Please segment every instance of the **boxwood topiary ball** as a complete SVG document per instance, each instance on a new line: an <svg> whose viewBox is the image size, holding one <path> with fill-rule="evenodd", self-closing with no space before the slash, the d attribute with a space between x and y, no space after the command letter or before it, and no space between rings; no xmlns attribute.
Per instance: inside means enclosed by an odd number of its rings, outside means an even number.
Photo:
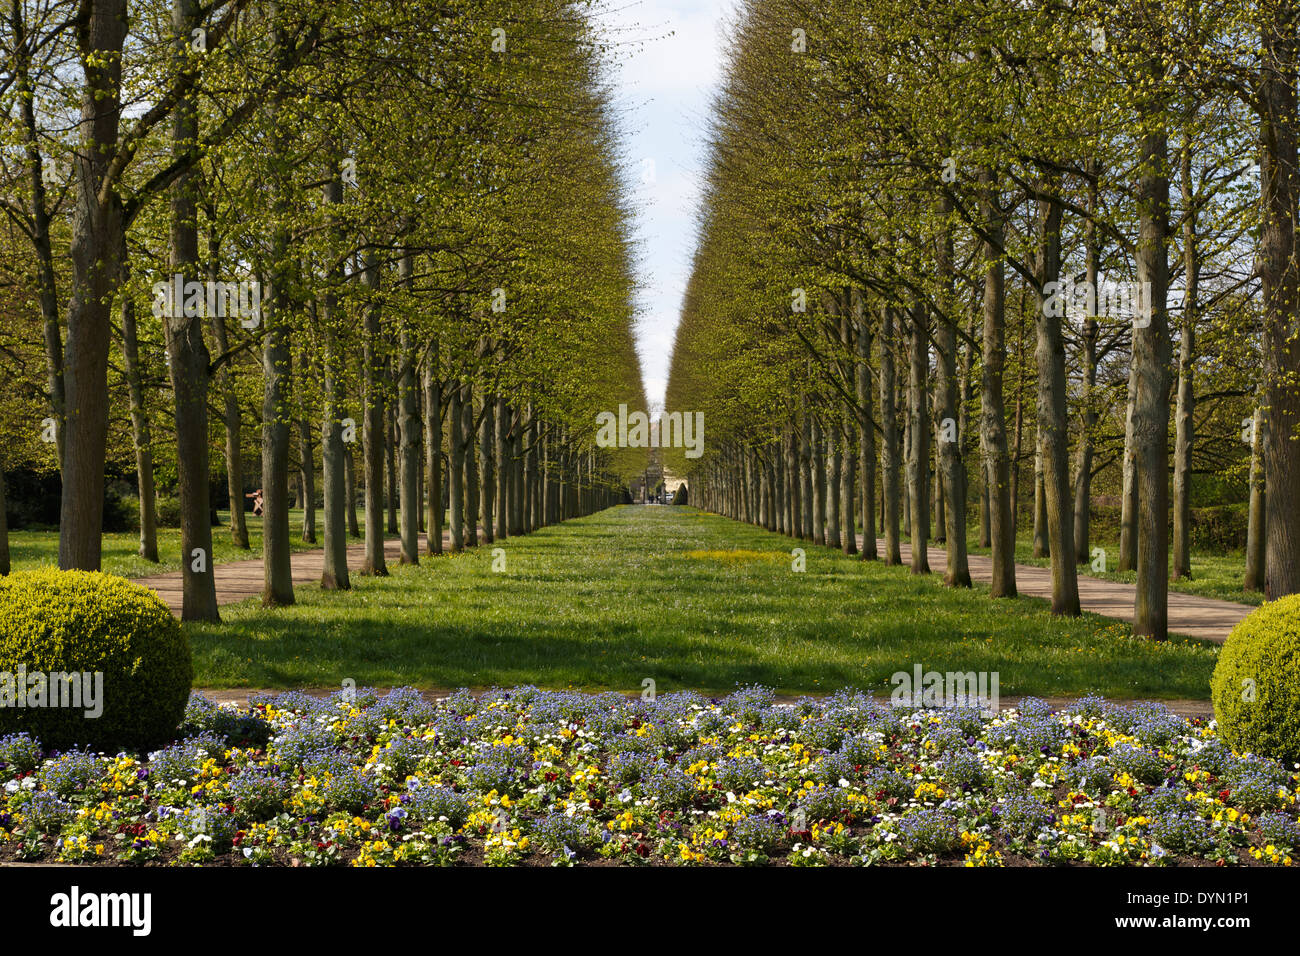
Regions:
<svg viewBox="0 0 1300 956"><path fill-rule="evenodd" d="M102 751L151 748L173 738L189 696L193 672L190 647L178 621L154 592L119 577L96 572L43 569L0 577L0 728L0 735L26 730L51 750L83 745ZM102 673L102 690L98 693L99 717L87 717L88 701L83 697L80 706L48 706L53 695L47 693L46 706L31 706L27 688L17 688L19 673L25 673L27 684L40 674L51 687L54 674L92 674L81 690L93 695L94 673ZM60 695L66 705L69 696L65 687Z"/></svg>
<svg viewBox="0 0 1300 956"><path fill-rule="evenodd" d="M1250 752L1284 761L1289 765L1300 761L1300 593L1264 604L1250 614L1233 629L1222 648L1211 682L1212 699L1220 737L1238 752Z"/></svg>

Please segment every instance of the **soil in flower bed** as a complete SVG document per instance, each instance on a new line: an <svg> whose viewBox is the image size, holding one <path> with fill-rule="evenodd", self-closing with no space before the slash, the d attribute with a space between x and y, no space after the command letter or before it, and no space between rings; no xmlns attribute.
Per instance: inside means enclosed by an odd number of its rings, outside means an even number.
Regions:
<svg viewBox="0 0 1300 956"><path fill-rule="evenodd" d="M779 703L767 689L749 686L719 700L684 692L647 700L521 687L475 694L463 690L433 703L413 689L342 692L320 698L297 692L253 697L245 709L193 697L175 743L151 754L43 753L38 742L19 734L0 739L0 862L230 866L585 865L1042 866L1291 865L1300 840L1296 769L1227 748L1204 716L1181 716L1158 704L1116 704L1090 697L1055 706L1030 698L994 717L969 709L894 708L856 691Z"/></svg>

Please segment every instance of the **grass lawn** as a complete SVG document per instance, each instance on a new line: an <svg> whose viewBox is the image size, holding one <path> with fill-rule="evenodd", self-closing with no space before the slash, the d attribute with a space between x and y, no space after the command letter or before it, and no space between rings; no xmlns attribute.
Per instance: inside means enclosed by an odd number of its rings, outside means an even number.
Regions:
<svg viewBox="0 0 1300 956"><path fill-rule="evenodd" d="M504 542L506 570L494 572L491 547L425 561L420 567L392 567L390 578L355 578L351 594L300 588L296 607L265 610L252 601L223 609L223 624L189 626L199 687L337 687L347 678L362 686L414 685L425 688L531 685L638 692L649 677L659 693L688 688L716 693L757 682L785 693L829 692L846 685L888 693L890 674L913 669L999 672L1000 694L1070 695L1094 692L1114 697L1205 698L1218 647L1180 637L1161 644L1131 637L1128 625L1091 615L1073 620L1053 619L1041 600L991 601L985 588L953 592L937 576L913 577L906 568L886 568L805 543L807 571L792 572L790 539L689 508L624 506Z"/></svg>
<svg viewBox="0 0 1300 956"><path fill-rule="evenodd" d="M1248 605L1259 605L1265 601L1262 592L1246 592L1243 588L1245 569L1245 556L1243 552L1219 555L1193 551L1191 556L1192 578L1169 582L1170 590ZM1018 537L1016 548L1016 563L1044 567L1050 566L1050 558L1034 558L1032 532ZM1132 584L1136 581L1136 571L1096 573L1092 571L1090 565L1078 565L1079 574L1091 577ZM1113 539L1093 539L1092 548L1101 547L1106 551L1108 567L1114 568L1118 564L1119 545L1117 537ZM975 533L968 543L970 552L987 555L991 549L978 547L978 526ZM1172 559L1169 570L1172 575Z"/></svg>
<svg viewBox="0 0 1300 956"><path fill-rule="evenodd" d="M158 533L159 563L149 562L139 556L139 532L104 534L102 538L102 571L126 577L142 577L180 570L182 566L180 528L159 528ZM58 563L58 531L10 531L12 570L29 570ZM237 549L231 542L228 511L219 511L221 525L213 527L214 562L218 564L261 557L262 519L249 512L246 516L250 542L250 550ZM301 538L303 514L299 508L290 511L292 551L301 551L321 547L322 536L321 515L317 513L317 544L304 543Z"/></svg>

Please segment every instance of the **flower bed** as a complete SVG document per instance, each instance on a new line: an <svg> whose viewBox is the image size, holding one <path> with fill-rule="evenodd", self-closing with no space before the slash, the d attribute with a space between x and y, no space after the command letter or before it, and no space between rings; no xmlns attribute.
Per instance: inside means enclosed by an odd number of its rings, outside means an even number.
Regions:
<svg viewBox="0 0 1300 956"><path fill-rule="evenodd" d="M1181 718L1154 704L1119 706L1088 697L1057 713L1033 699L991 720L973 711L893 709L855 691L780 706L764 688L745 688L719 701L684 692L642 702L614 694L546 692L527 687L475 695L463 690L435 706L410 689L317 699L295 692L256 700L243 713L193 697L177 743L147 756L45 755L29 737L0 739L0 859L239 865L407 864L572 865L578 863L800 865L946 864L951 865L1290 865L1300 840L1297 773L1272 761L1231 753L1206 721Z"/></svg>

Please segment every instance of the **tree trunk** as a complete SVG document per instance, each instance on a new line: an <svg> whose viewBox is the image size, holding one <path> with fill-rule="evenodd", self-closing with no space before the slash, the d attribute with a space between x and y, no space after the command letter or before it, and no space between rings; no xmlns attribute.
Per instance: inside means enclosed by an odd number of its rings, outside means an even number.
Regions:
<svg viewBox="0 0 1300 956"><path fill-rule="evenodd" d="M866 321L860 290L855 287L852 291L853 317L856 330L856 347L855 380L858 409L859 460L861 476L861 509L863 540L860 556L865 560L876 560L878 556L875 515L876 471L877 453L876 449L871 369L872 333Z"/></svg>
<svg viewBox="0 0 1300 956"><path fill-rule="evenodd" d="M48 398L52 417L55 423L55 449L57 462L62 468L66 401L64 381L64 358L53 248L50 232L50 216L46 199L45 177L35 105L36 101L31 81L31 45L25 18L27 4L17 0L11 1L10 24L13 32L12 47L13 77L22 124L22 143L26 155L28 180L31 191L31 239L37 262L36 283L42 321L45 350ZM157 561L155 544L153 561Z"/></svg>
<svg viewBox="0 0 1300 956"><path fill-rule="evenodd" d="M1262 293L1264 329L1263 346L1265 393L1269 439L1265 446L1266 498L1266 597L1271 600L1300 591L1300 442L1296 436L1300 423L1300 345L1296 333L1296 316L1300 308L1300 263L1295 220L1300 184L1297 180L1297 48L1296 21L1300 13L1294 0L1280 0L1268 6L1262 29L1262 63L1258 98L1263 149L1260 166L1262 218L1259 261Z"/></svg>
<svg viewBox="0 0 1300 956"><path fill-rule="evenodd" d="M1007 445L1003 388L1005 361L1005 279L1002 259L1003 219L991 169L982 169L981 174L981 217L987 225L988 237L983 244L983 256L986 264L983 303L983 364L981 380L981 413L980 432L985 484L988 490L992 569L990 591L992 597L1015 597L1017 593L1015 570L1015 517L1011 499L1012 486Z"/></svg>
<svg viewBox="0 0 1300 956"><path fill-rule="evenodd" d="M462 433L466 446L464 459L465 477L465 516L466 542L468 546L477 546L479 542L478 530L479 512L479 486L476 443L477 438L475 424L476 411L473 386L467 383L463 386L462 411L464 418Z"/></svg>
<svg viewBox="0 0 1300 956"><path fill-rule="evenodd" d="M786 436L785 445L786 474L790 532L791 536L799 539L803 538L803 513L801 495L797 432L798 424L796 419Z"/></svg>
<svg viewBox="0 0 1300 956"><path fill-rule="evenodd" d="M317 542L316 526L316 490L314 476L314 445L311 428L306 418L300 418L298 422L299 438L299 476L303 513L302 542L314 544Z"/></svg>
<svg viewBox="0 0 1300 956"><path fill-rule="evenodd" d="M1167 599L1169 562L1168 447L1170 342L1167 315L1168 267L1166 245L1168 238L1168 202L1167 143L1163 128L1146 132L1139 140L1139 182L1138 187L1139 239L1136 249L1137 277L1140 289L1149 289L1149 309L1137 308L1141 319L1134 330L1133 362L1137 381L1133 420L1139 502L1135 615L1134 633L1162 640L1167 636ZM1158 82L1161 67L1155 60L1151 68Z"/></svg>
<svg viewBox="0 0 1300 956"><path fill-rule="evenodd" d="M799 434L799 467L800 499L803 510L802 518L803 540L814 542L817 530L816 507L816 494L814 486L812 438L812 420L805 406L801 411L801 418Z"/></svg>
<svg viewBox="0 0 1300 956"><path fill-rule="evenodd" d="M1098 325L1095 316L1085 318L1082 336L1083 381L1081 400L1084 406L1084 418L1076 454L1074 497L1074 540L1076 564L1088 564L1090 559L1091 472L1094 453L1093 436L1096 427L1097 417L1094 403Z"/></svg>
<svg viewBox="0 0 1300 956"><path fill-rule="evenodd" d="M1173 523L1173 564L1172 575L1175 580L1190 579L1190 486L1194 437L1194 374L1195 324L1198 317L1199 265L1191 147L1186 143L1181 151L1180 172L1183 206L1183 257L1185 290L1181 322L1177 388Z"/></svg>
<svg viewBox="0 0 1300 956"><path fill-rule="evenodd" d="M911 446L908 462L908 483L911 490L912 520L911 551L911 573L916 574L927 574L931 571L928 561L928 544L930 536L929 490L929 448L928 395L929 345L926 307L919 303L911 309L909 353L910 363L909 385Z"/></svg>
<svg viewBox="0 0 1300 956"><path fill-rule="evenodd" d="M930 492L932 521L930 526L934 531L933 539L936 544L946 544L946 496L945 481L937 448L938 435L930 435L928 440L935 449L932 459L927 466L932 477ZM932 422L936 427L938 423L933 420L934 409L932 409Z"/></svg>
<svg viewBox="0 0 1300 956"><path fill-rule="evenodd" d="M790 533L788 512L786 498L786 478L783 436L777 434L771 447L774 515L775 531L780 534L788 536ZM699 503L692 499L693 504Z"/></svg>
<svg viewBox="0 0 1300 956"><path fill-rule="evenodd" d="M362 282L371 298L364 306L363 375L363 453L365 477L364 521L365 525L363 575L384 576L388 574L384 543L384 464L386 417L385 400L385 365L381 349L382 324L380 296L382 277L377 256L368 250L364 257Z"/></svg>
<svg viewBox="0 0 1300 956"><path fill-rule="evenodd" d="M567 432L562 432L557 444L556 457L557 462L556 473L557 519L562 522L570 517L569 508L570 489L568 471L569 454L567 444Z"/></svg>
<svg viewBox="0 0 1300 956"><path fill-rule="evenodd" d="M1127 388L1124 447L1122 460L1120 550L1117 569L1121 571L1133 571L1137 564L1137 532L1138 494L1136 449L1133 430L1134 401L1137 389L1137 375L1136 362L1131 362Z"/></svg>
<svg viewBox="0 0 1300 956"><path fill-rule="evenodd" d="M496 449L496 456L501 465L497 475L497 497L503 502L508 501L510 472L506 466L509 456L511 411L503 398L498 398L496 404L495 430L491 437ZM503 539L509 536L509 522L507 508L501 507L496 516L497 525L496 529L497 537Z"/></svg>
<svg viewBox="0 0 1300 956"><path fill-rule="evenodd" d="M973 397L973 368L980 317L971 316L966 332L966 343L962 355L960 371L960 401L958 434L962 450L967 508L971 489L969 462L972 456L971 419L970 413ZM979 470L978 547L985 548L990 547L988 519L988 484L983 471L982 456Z"/></svg>
<svg viewBox="0 0 1300 956"><path fill-rule="evenodd" d="M857 543L855 512L856 507L857 461L853 440L853 420L856 416L850 412L844 415L838 424L840 437L843 446L840 489L840 504L841 542L843 551L846 555L855 556L860 552ZM764 502L766 507L770 485L770 481L764 489ZM770 509L764 511L764 527L768 526ZM765 466L761 475L766 482L770 473Z"/></svg>
<svg viewBox="0 0 1300 956"><path fill-rule="evenodd" d="M177 451L177 470L181 523L182 621L218 621L210 515L208 401L210 355L204 337L203 305L193 308L188 296L179 310L182 289L176 291L163 320L173 396ZM199 182L196 173L187 170L172 183L170 204L170 264L172 274L186 282L200 281L196 197ZM176 64L183 70L191 31L199 23L198 0L172 0L173 47ZM172 110L172 143L174 155L184 152L197 139L198 123L193 99L183 96Z"/></svg>
<svg viewBox="0 0 1300 956"><path fill-rule="evenodd" d="M911 372L910 359L907 368L907 375L901 376L900 387L898 391L898 406L902 411L902 460L897 464L901 471L902 491L902 532L907 539L911 541L911 499L913 499L913 485L910 478L911 446L911 388L909 384ZM906 358L912 345L910 336L901 352Z"/></svg>
<svg viewBox="0 0 1300 956"><path fill-rule="evenodd" d="M1037 317L1036 361L1038 372L1037 423L1043 470L1043 497L1048 546L1051 559L1052 594L1051 605L1053 615L1078 616L1081 612L1077 583L1076 556L1073 537L1073 501L1069 463L1068 407L1063 315L1047 308L1040 295ZM1060 276L1062 206L1053 198L1039 200L1039 249L1038 274L1040 284L1058 280Z"/></svg>
<svg viewBox="0 0 1300 956"><path fill-rule="evenodd" d="M559 507L559 440L558 432L547 436L544 446L543 461L543 477L546 517L545 524L552 525L561 521Z"/></svg>
<svg viewBox="0 0 1300 956"><path fill-rule="evenodd" d="M479 422L479 435L478 448L481 485L480 502L485 543L492 543L495 536L494 507L504 514L507 499L505 495L498 496L497 452L495 414L496 400L493 396L485 394L483 398L483 412ZM506 470L502 461L502 474Z"/></svg>
<svg viewBox="0 0 1300 956"><path fill-rule="evenodd" d="M448 412L450 425L449 446L450 455L449 470L450 492L449 510L452 552L461 552L465 546L464 517L465 510L464 493L465 483L464 479L465 469L464 417L462 405L462 387L458 382L451 382Z"/></svg>
<svg viewBox="0 0 1300 956"><path fill-rule="evenodd" d="M422 428L417 370L417 355L413 332L408 321L403 321L399 335L400 359L398 387L401 481L400 563L413 566L419 564L422 485L420 477ZM413 256L404 249L399 264L399 280L404 288L409 288L413 275Z"/></svg>
<svg viewBox="0 0 1300 956"><path fill-rule="evenodd" d="M508 503L509 531L511 535L520 535L524 534L523 519L523 492L524 472L523 435L524 425L521 413L512 412L512 420L509 467L510 481ZM591 513L594 507L592 500L594 493L594 472L589 457L587 461L588 491L587 513Z"/></svg>
<svg viewBox="0 0 1300 956"><path fill-rule="evenodd" d="M439 354L438 341L434 339L423 372L423 382L425 417L425 478L427 486L426 554L443 554L442 534L444 514L442 472L442 429L441 388L438 377Z"/></svg>
<svg viewBox="0 0 1300 956"><path fill-rule="evenodd" d="M387 402L385 410L385 434L386 496L386 517L385 526L386 534L393 535L399 534L398 507L400 496L397 460L397 448L398 442L395 406ZM391 375L393 367L390 362L385 371Z"/></svg>
<svg viewBox="0 0 1300 956"><path fill-rule="evenodd" d="M60 521L59 568L97 571L100 567L108 413L107 364L110 346L110 310L118 279L125 224L119 193L105 182L118 146L122 52L127 29L126 0L86 0L78 17L84 83L80 113L83 142L74 161L76 192L70 253L72 286L68 310L64 371L66 411Z"/></svg>
<svg viewBox="0 0 1300 956"><path fill-rule="evenodd" d="M1097 347L1099 328L1096 314L1096 295L1098 287L1100 255L1096 222L1090 217L1084 224L1085 267L1086 281L1093 295L1082 328L1082 386L1083 422L1077 450L1075 482L1074 527L1075 559L1077 564L1088 564L1090 560L1090 532L1091 486L1095 434L1098 418L1096 406ZM1091 217L1099 208L1098 185L1099 165L1093 160L1089 164L1088 209Z"/></svg>
<svg viewBox="0 0 1300 956"><path fill-rule="evenodd" d="M1025 287L1022 283L1020 287L1020 300L1017 315L1017 356L1016 401L1010 467L1010 477L1011 485L1010 502L1013 541L1018 540L1022 477L1023 447L1025 408L1025 343L1027 322L1025 312Z"/></svg>
<svg viewBox="0 0 1300 956"><path fill-rule="evenodd" d="M808 435L810 442L811 472L813 491L813 540L816 545L827 545L827 478L824 436L819 417L810 413Z"/></svg>
<svg viewBox="0 0 1300 956"><path fill-rule="evenodd" d="M216 372L216 385L222 401L221 418L226 436L224 452L227 480L227 490L230 503L230 528L232 544L241 550L250 550L250 545L246 521L242 439L242 417L231 363L227 360ZM218 313L209 317L218 355L224 355L230 350L225 317ZM215 234L210 231L208 241L208 278L213 284L219 280L220 244Z"/></svg>
<svg viewBox="0 0 1300 956"><path fill-rule="evenodd" d="M897 378L895 366L895 353L896 337L894 308L887 306L881 310L882 324L880 340L882 445L881 462L883 489L883 528L885 544L884 564L890 566L901 565L900 528L900 478L901 458L899 446L898 416L896 400L897 390Z"/></svg>
<svg viewBox="0 0 1300 956"><path fill-rule="evenodd" d="M843 456L841 445L842 441L837 421L832 418L826 431L826 519L825 542L828 547L842 549L840 506ZM756 522L757 518L751 507L750 522Z"/></svg>
<svg viewBox="0 0 1300 956"><path fill-rule="evenodd" d="M351 587L347 559L345 456L342 421L346 399L344 346L340 340L343 332L344 318L337 302L335 289L341 279L340 270L331 264L325 271L324 286L315 311L319 324L318 339L321 349L322 397L322 472L324 517L322 590L346 590ZM333 235L335 208L342 203L342 179L336 171L337 164L332 162L326 174L323 196L328 231Z"/></svg>
<svg viewBox="0 0 1300 956"><path fill-rule="evenodd" d="M138 554L144 559L155 563L159 561L157 538L156 493L150 419L146 405L138 352L138 336L134 301L124 278L121 296L120 314L122 327L124 374L128 388L137 474L140 530Z"/></svg>
<svg viewBox="0 0 1300 956"><path fill-rule="evenodd" d="M541 526L540 497L538 493L537 475L538 471L538 454L539 426L535 416L534 406L530 402L527 408L528 425L527 434L528 447L524 463L525 475L525 485L528 490L528 504L524 529L524 533L530 533Z"/></svg>
<svg viewBox="0 0 1300 956"><path fill-rule="evenodd" d="M1038 559L1049 557L1051 553L1047 530L1048 519L1047 514L1042 435L1036 423L1035 438L1034 481L1033 549L1033 556Z"/></svg>
<svg viewBox="0 0 1300 956"><path fill-rule="evenodd" d="M938 378L935 397L938 408L939 443L937 453L940 477L939 502L946 549L945 585L952 587L971 587L967 549L966 522L966 470L960 421L959 383L957 358L958 342L952 230L945 230L938 248L937 265L943 291L946 295L943 314L936 316L938 323L936 342ZM945 217L951 212L951 200L945 197L943 203Z"/></svg>
<svg viewBox="0 0 1300 956"><path fill-rule="evenodd" d="M263 507L262 526L262 553L264 569L263 606L290 605L294 603L291 562L289 488L290 425L289 396L292 358L289 343L289 316L287 262L288 234L285 225L276 225L272 239L273 278L269 310L264 313L262 436L261 442ZM272 138L272 152L278 156L283 150L286 133L277 131ZM284 187L277 183L274 194L277 212L283 212Z"/></svg>
<svg viewBox="0 0 1300 956"><path fill-rule="evenodd" d="M356 494L355 465L353 447L352 443L345 442L343 452L347 534L350 539L357 539L361 537L356 510Z"/></svg>
<svg viewBox="0 0 1300 956"><path fill-rule="evenodd" d="M541 510L540 526L545 526L552 523L551 499L550 501L552 483L550 477L550 444L548 431L544 429L538 434L538 484L539 506Z"/></svg>
<svg viewBox="0 0 1300 956"><path fill-rule="evenodd" d="M1262 409L1257 408L1254 414L1251 432L1250 497L1244 589L1248 591L1263 591L1266 583L1266 497L1265 470L1266 448L1268 437L1267 420Z"/></svg>

